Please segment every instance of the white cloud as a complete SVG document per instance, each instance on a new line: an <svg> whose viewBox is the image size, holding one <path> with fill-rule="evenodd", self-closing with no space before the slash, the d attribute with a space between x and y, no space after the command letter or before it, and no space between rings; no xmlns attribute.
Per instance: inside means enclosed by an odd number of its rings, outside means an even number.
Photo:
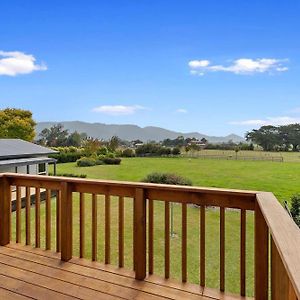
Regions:
<svg viewBox="0 0 300 300"><path fill-rule="evenodd" d="M2 75L11 76L15 76L21 74L28 74L34 71L45 70L47 70L47 66L44 64L36 64L36 60L34 56L29 54L24 54L26 53L16 51L10 52L0 51L0 76Z"/></svg>
<svg viewBox="0 0 300 300"><path fill-rule="evenodd" d="M102 113L109 115L117 116L122 115L130 115L135 113L139 110L143 110L146 109L145 107L138 105L127 106L123 105L105 105L97 107L96 107L91 111Z"/></svg>
<svg viewBox="0 0 300 300"><path fill-rule="evenodd" d="M189 66L192 68L196 68L207 67L210 63L210 61L208 60L193 60L189 62Z"/></svg>
<svg viewBox="0 0 300 300"><path fill-rule="evenodd" d="M178 109L174 112L179 113L185 114L189 112L185 109L181 108Z"/></svg>
<svg viewBox="0 0 300 300"><path fill-rule="evenodd" d="M210 61L206 60L193 60L188 63L190 70L191 75L198 75L202 76L207 72L230 72L236 74L241 74L248 75L258 73L268 73L283 72L289 70L284 64L289 60L285 59L263 58L254 59L248 58L241 58L236 60L235 60L230 64L226 66L222 65L213 65Z"/></svg>
<svg viewBox="0 0 300 300"><path fill-rule="evenodd" d="M296 123L300 123L300 118L296 118L287 116L281 116L277 117L269 117L265 119L253 119L241 121L234 121L229 123L233 125L248 126L255 126L274 125L284 125Z"/></svg>

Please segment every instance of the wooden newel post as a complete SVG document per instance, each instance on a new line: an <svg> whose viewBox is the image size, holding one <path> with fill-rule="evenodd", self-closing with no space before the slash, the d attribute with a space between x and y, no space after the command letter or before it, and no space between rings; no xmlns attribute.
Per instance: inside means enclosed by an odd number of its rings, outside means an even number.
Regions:
<svg viewBox="0 0 300 300"><path fill-rule="evenodd" d="M255 205L255 300L268 300L268 264L269 256L268 258L269 248L269 236L268 227L260 209L260 208L257 202Z"/></svg>
<svg viewBox="0 0 300 300"><path fill-rule="evenodd" d="M0 245L3 246L9 244L10 240L10 227L11 209L11 205L10 186L7 178L3 177L1 178L0 179Z"/></svg>
<svg viewBox="0 0 300 300"><path fill-rule="evenodd" d="M61 260L66 261L70 260L72 257L72 247L73 249L72 240L72 192L71 185L66 182L62 182L61 195Z"/></svg>
<svg viewBox="0 0 300 300"><path fill-rule="evenodd" d="M134 255L135 277L138 280L143 280L146 276L146 200L143 188L137 188L134 200Z"/></svg>

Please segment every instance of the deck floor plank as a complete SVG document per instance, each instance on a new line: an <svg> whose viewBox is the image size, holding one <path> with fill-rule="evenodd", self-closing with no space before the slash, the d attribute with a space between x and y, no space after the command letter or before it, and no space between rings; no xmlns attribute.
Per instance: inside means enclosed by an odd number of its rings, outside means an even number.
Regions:
<svg viewBox="0 0 300 300"><path fill-rule="evenodd" d="M125 269L114 267L97 262L93 262L83 259L75 258L67 262L61 262L59 254L52 252L12 243L4 247L0 247L0 299L71 299L143 299L148 300L171 299L189 299L193 300L224 299L243 299L245 298L227 296L224 298L220 293L207 292L203 294L203 289L198 285L186 283L183 284L173 280L168 280L152 275L147 277L145 281L138 281L134 279L134 273Z"/></svg>

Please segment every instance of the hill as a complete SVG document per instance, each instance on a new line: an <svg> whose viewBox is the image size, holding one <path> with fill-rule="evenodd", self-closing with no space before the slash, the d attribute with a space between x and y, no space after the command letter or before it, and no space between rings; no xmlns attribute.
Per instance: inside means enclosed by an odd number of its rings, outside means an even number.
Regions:
<svg viewBox="0 0 300 300"><path fill-rule="evenodd" d="M115 124L91 123L78 121L63 121L61 122L38 122L36 129L37 135L45 128L49 128L55 124L60 123L64 126L64 128L69 130L70 132L77 131L81 133L85 132L89 136L96 138L107 140L113 136L117 136L122 139L129 141L139 139L145 142L150 140L159 141L167 138L174 139L181 135L185 137L194 137L199 139L206 138L209 142L214 143L219 143L226 142L230 140L235 142L239 142L244 141L243 137L233 134L225 136L211 136L207 135L197 132L183 133L169 130L163 128L152 126L143 127L143 128L136 125L126 124L123 125Z"/></svg>

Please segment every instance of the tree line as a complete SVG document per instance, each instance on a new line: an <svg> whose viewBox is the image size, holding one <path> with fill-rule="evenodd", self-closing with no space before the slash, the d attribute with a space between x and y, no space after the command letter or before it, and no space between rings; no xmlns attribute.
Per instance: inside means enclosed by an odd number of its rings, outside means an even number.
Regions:
<svg viewBox="0 0 300 300"><path fill-rule="evenodd" d="M300 124L296 124L292 124L279 126L274 126L270 125L266 126L263 126L258 129L254 129L246 134L246 140L254 143L262 147L264 151L300 151Z"/></svg>

